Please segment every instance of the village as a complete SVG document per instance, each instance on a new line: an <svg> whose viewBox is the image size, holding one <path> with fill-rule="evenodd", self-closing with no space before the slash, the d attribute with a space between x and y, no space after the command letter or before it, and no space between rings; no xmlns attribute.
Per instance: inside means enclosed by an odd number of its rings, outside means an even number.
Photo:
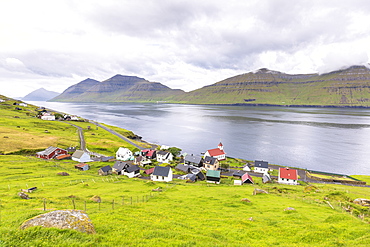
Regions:
<svg viewBox="0 0 370 247"><path fill-rule="evenodd" d="M56 147L49 147L35 155L39 158L48 160L53 159L59 160L68 159L76 161L75 168L82 171L90 170L89 162L98 161L103 161L113 163L113 165L107 165L98 169L97 173L102 176L114 174L119 175L124 175L130 178L138 177L144 179L149 179L153 181L165 182L169 182L176 178L189 181L189 182L204 181L209 183L220 184L222 175L235 177L234 185L253 184L254 182L251 173L254 176L262 177L264 183L273 182L270 173L273 169L270 169L267 161L256 160L253 164L247 163L240 169L232 170L221 166L221 162L227 159L223 144L220 142L217 148L207 150L203 156L188 154L179 154L176 156L170 152L170 147L163 146L157 150L153 149L143 149L134 153L129 148L119 147L115 156L93 157L87 152L83 150L68 149L64 149ZM278 171L277 182L284 184L298 185L298 170L285 167L280 167ZM173 168L179 173L174 175Z"/></svg>

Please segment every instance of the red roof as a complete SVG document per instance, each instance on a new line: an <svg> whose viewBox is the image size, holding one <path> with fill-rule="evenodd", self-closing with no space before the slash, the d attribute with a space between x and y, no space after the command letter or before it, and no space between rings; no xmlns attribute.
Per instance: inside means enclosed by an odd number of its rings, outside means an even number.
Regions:
<svg viewBox="0 0 370 247"><path fill-rule="evenodd" d="M212 149L208 150L209 155L213 157L216 157L221 155L225 155L225 152L224 151L219 149L220 148L214 148L216 149Z"/></svg>
<svg viewBox="0 0 370 247"><path fill-rule="evenodd" d="M66 158L70 157L72 155L68 154L61 154L63 155L56 156L56 159L60 160Z"/></svg>
<svg viewBox="0 0 370 247"><path fill-rule="evenodd" d="M86 163L80 163L74 166L76 167L80 167L81 168L87 165Z"/></svg>
<svg viewBox="0 0 370 247"><path fill-rule="evenodd" d="M288 167L284 168L279 168L279 177L282 178L296 180L298 180L298 177L297 170L288 168Z"/></svg>
<svg viewBox="0 0 370 247"><path fill-rule="evenodd" d="M249 180L253 185L254 183L252 177L247 173L245 173L242 177L242 181L243 183Z"/></svg>
<svg viewBox="0 0 370 247"><path fill-rule="evenodd" d="M149 175L150 174L152 174L154 170L154 166L153 168L151 168L147 170L145 170L145 173Z"/></svg>

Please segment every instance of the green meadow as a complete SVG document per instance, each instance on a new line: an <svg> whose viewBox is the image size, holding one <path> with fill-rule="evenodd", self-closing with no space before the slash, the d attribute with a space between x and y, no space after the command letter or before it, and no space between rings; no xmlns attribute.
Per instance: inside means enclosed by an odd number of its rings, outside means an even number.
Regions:
<svg viewBox="0 0 370 247"><path fill-rule="evenodd" d="M65 147L73 145L79 146L77 129L65 122L51 121L43 121L34 117L34 105L21 110L16 110L10 105L1 105L0 110L1 115L0 122L0 150L7 155L0 155L0 247L5 246L368 246L370 242L370 208L357 205L352 202L356 198L370 198L370 188L329 184L302 184L297 186L281 185L275 183L263 184L260 178L254 177L255 184L233 186L233 178L223 177L219 185L211 184L201 181L193 183L175 179L169 183L154 182L139 178L130 179L125 176L99 176L97 172L99 168L108 165L112 166L114 162L90 162L90 170L84 172L74 169L75 162L68 160L46 160L38 159L34 156L35 152L51 145ZM36 227L20 230L20 225L26 220L35 216L58 209L73 209L86 211L95 227L97 234L87 234L71 230ZM113 155L119 146L129 147L128 143L89 123L81 122L72 122L83 128L88 150ZM20 190L37 186L37 191L29 194L30 200L21 199L17 194ZM255 188L266 190L268 194L252 195ZM129 131L110 126L123 135L132 135ZM370 176L353 176L357 179L370 183ZM90 199L94 196L100 196L103 202L97 203ZM238 165L238 160L228 160L230 166ZM59 172L67 172L70 176L59 176ZM153 192L159 186L163 192ZM289 206L295 210L286 210ZM250 202L243 201L246 197Z"/></svg>
<svg viewBox="0 0 370 247"><path fill-rule="evenodd" d="M254 185L233 186L230 178L223 179L220 185L209 184L205 182L187 183L178 179L168 184L141 179L130 179L125 176L97 176L98 167L107 165L107 163L91 163L91 170L84 172L74 169L74 161L44 161L31 156L3 155L0 159L0 210L0 246L185 246L329 246L368 246L370 239L369 209L350 203L354 198L370 198L370 188L335 185L325 185L315 184L312 190L306 185L295 186L272 184L262 184L259 178ZM71 209L86 210L98 233L89 235L71 230L62 230L37 227L22 230L18 228L25 220L48 211L59 209ZM17 196L18 191L35 186L39 189L29 195L31 199L25 200ZM265 189L269 194L252 195L254 188ZM89 199L96 195L102 197L102 203L97 203ZM62 171L69 173L71 176L57 176ZM346 212L346 207L352 207L358 211ZM163 192L152 192L157 187L162 187ZM293 207L295 211L283 211L288 207ZM243 198L248 198L252 202L243 202ZM363 218L357 217L362 214L367 216Z"/></svg>

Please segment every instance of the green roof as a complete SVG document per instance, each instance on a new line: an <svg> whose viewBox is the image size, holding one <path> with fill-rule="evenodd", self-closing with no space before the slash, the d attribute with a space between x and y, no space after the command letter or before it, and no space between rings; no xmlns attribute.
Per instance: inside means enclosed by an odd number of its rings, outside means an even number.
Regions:
<svg viewBox="0 0 370 247"><path fill-rule="evenodd" d="M207 170L206 176L216 177L219 178L221 173L220 171L211 170Z"/></svg>

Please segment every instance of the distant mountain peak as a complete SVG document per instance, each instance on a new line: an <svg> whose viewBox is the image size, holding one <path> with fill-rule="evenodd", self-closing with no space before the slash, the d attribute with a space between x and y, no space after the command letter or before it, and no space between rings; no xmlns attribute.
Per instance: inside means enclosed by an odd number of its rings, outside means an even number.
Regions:
<svg viewBox="0 0 370 247"><path fill-rule="evenodd" d="M277 71L270 70L266 68L263 68L259 69L253 72L253 73L258 74L281 74L281 72Z"/></svg>
<svg viewBox="0 0 370 247"><path fill-rule="evenodd" d="M22 100L29 101L47 101L59 95L60 93L47 90L43 88L38 88L40 89L35 90L24 97L23 96Z"/></svg>

